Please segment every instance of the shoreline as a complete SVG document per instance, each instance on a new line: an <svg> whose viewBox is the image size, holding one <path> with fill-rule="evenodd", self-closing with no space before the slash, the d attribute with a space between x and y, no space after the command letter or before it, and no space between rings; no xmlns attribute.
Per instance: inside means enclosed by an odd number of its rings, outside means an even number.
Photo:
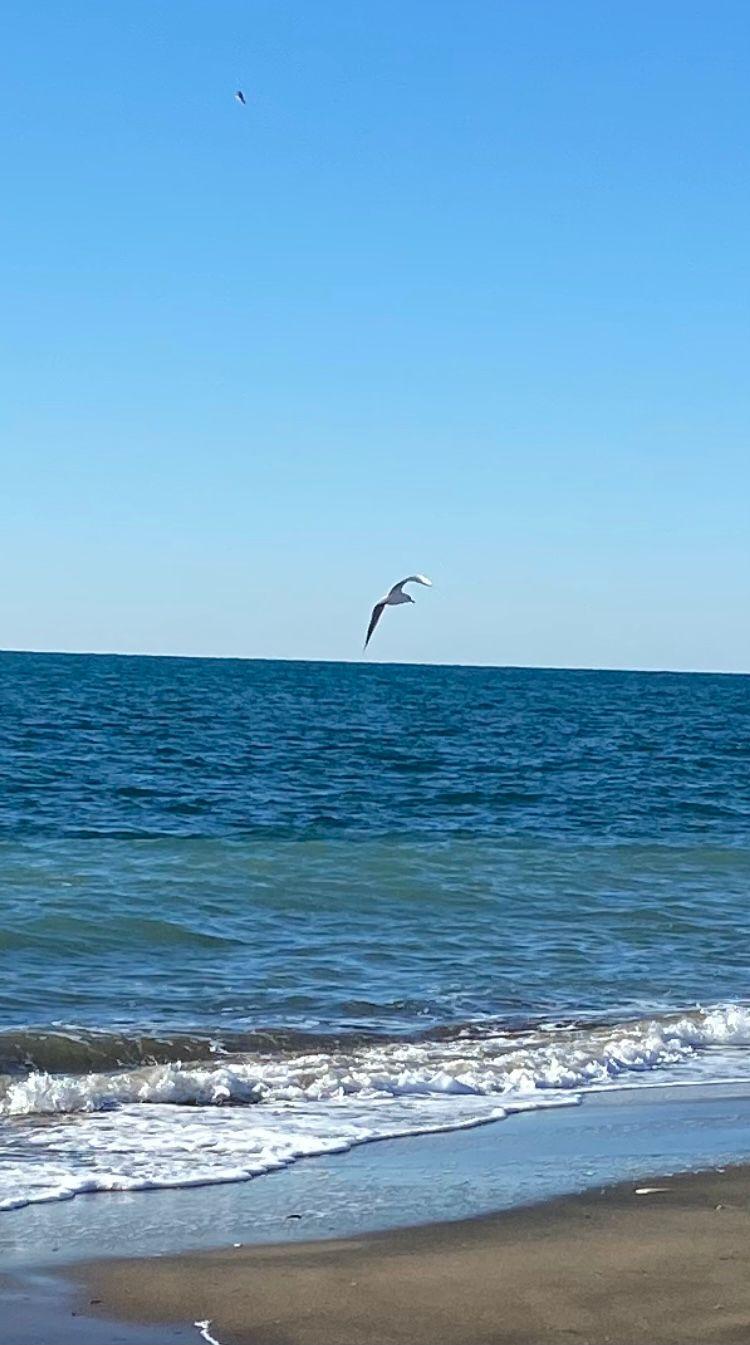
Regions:
<svg viewBox="0 0 750 1345"><path fill-rule="evenodd" d="M220 1345L427 1345L558 1345L573 1340L585 1345L716 1345L747 1340L750 1335L750 1163L728 1169L643 1179L649 1193L639 1194L631 1182L476 1218L336 1240L191 1253L171 1257L102 1261L78 1266L73 1274L85 1314L170 1331L161 1339L174 1339L203 1320Z"/></svg>
<svg viewBox="0 0 750 1345"><path fill-rule="evenodd" d="M200 1340L195 1321L208 1322L219 1345L411 1345L555 1345L575 1341L597 1345L723 1345L750 1339L750 1264L750 1155L750 1084L738 1083L609 1091L589 1096L582 1105L521 1114L472 1130L391 1140L300 1163L250 1182L169 1191L99 1194L9 1212L0 1219L0 1303L13 1345L182 1345ZM614 1314L606 1329L597 1325L604 1311ZM636 1196L640 1186L668 1188Z"/></svg>
<svg viewBox="0 0 750 1345"><path fill-rule="evenodd" d="M7 1211L0 1216L0 1265L7 1271L41 1270L104 1257L149 1257L216 1249L237 1243L261 1245L363 1236L383 1230L485 1215L639 1178L645 1173L698 1171L750 1161L750 1082L735 1082L606 1090L588 1095L578 1104L522 1112L482 1125L359 1144L344 1152L313 1156L250 1180L137 1191L96 1192Z"/></svg>

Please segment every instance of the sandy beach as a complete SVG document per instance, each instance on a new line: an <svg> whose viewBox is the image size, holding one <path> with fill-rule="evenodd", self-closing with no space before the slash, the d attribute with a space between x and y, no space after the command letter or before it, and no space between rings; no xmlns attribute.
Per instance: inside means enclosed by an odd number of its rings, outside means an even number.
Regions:
<svg viewBox="0 0 750 1345"><path fill-rule="evenodd" d="M750 1332L750 1166L723 1171L650 1179L480 1219L430 1226L355 1239L262 1248L242 1248L164 1258L93 1263L76 1271L82 1305L101 1300L87 1311L136 1322L182 1327L196 1321L211 1321L210 1333L223 1345L466 1345L557 1345L574 1340L582 1345L675 1345L747 1342ZM636 1195L641 1186L667 1188Z"/></svg>

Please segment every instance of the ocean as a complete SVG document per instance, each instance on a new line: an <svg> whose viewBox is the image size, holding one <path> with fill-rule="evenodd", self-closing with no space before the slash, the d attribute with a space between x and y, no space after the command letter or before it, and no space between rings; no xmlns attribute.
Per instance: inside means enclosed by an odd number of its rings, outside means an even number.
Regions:
<svg viewBox="0 0 750 1345"><path fill-rule="evenodd" d="M750 677L63 655L1 654L0 664L0 1210L87 1193L247 1180L310 1155L331 1153L376 1139L470 1127L526 1110L571 1105L599 1090L746 1079L750 1038Z"/></svg>

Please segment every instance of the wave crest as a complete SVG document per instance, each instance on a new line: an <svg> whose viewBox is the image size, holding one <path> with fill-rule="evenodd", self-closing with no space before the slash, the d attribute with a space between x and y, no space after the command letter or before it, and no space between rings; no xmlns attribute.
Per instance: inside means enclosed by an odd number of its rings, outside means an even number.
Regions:
<svg viewBox="0 0 750 1345"><path fill-rule="evenodd" d="M215 1058L175 1059L118 1071L77 1073L34 1070L21 1078L7 1077L0 1085L0 1115L14 1116L103 1111L138 1103L201 1107L271 1103L342 1102L349 1098L369 1100L409 1097L467 1096L526 1099L544 1090L574 1091L626 1081L629 1077L681 1064L712 1047L750 1044L750 1010L740 1005L725 1005L677 1016L654 1017L623 1024L535 1028L519 1034L488 1032L420 1040L340 1044L327 1042L325 1049L228 1055ZM194 1050L207 1054L208 1043L194 1040ZM174 1039L175 1051L191 1039Z"/></svg>

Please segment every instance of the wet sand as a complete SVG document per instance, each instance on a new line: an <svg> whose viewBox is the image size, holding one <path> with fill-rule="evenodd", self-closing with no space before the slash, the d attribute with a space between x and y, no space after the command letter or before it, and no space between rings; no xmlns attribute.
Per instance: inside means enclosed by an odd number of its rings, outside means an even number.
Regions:
<svg viewBox="0 0 750 1345"><path fill-rule="evenodd" d="M222 1345L493 1345L690 1345L720 1345L750 1341L750 1166L632 1183L477 1219L432 1225L346 1240L224 1250L159 1258L95 1262L76 1270L82 1306L107 1318L164 1326L164 1337L197 1321L210 1321L210 1334ZM668 1188L639 1196L636 1187Z"/></svg>

